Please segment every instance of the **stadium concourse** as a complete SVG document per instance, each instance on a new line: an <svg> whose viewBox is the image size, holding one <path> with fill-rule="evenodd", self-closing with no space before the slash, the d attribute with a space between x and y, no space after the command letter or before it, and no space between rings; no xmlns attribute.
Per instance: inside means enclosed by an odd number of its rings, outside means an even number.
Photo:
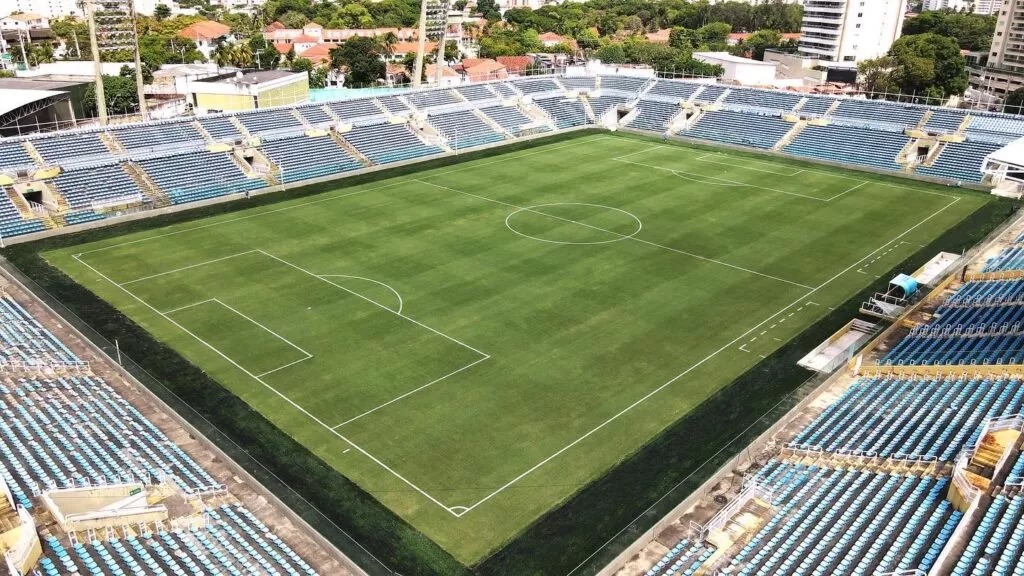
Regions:
<svg viewBox="0 0 1024 576"><path fill-rule="evenodd" d="M225 459L167 415L166 408L127 384L120 374L70 332L26 292L5 278L0 279L0 550L4 574L52 576L70 574L117 575L223 574L246 575L285 574L296 576L354 574L332 550L318 544L309 527L300 526L254 482L239 478L245 474L224 464Z"/></svg>
<svg viewBox="0 0 1024 576"><path fill-rule="evenodd" d="M0 234L7 239L100 220L125 213L276 189L312 179L336 177L374 167L430 157L542 133L590 125L646 131L772 151L783 154L917 176L954 183L984 184L984 158L1024 135L1024 119L1016 116L869 100L812 96L705 83L624 76L568 77L549 76L479 84L385 96L66 132L0 139Z"/></svg>
<svg viewBox="0 0 1024 576"><path fill-rule="evenodd" d="M966 267L959 267L876 338L847 369L830 379L785 418L782 424L750 447L758 455L735 462L723 470L690 502L680 516L663 521L659 535L623 564L618 573L650 576L707 574L790 575L946 574L965 576L1024 574L1024 338L1024 221L1020 218L990 243L978 248Z"/></svg>

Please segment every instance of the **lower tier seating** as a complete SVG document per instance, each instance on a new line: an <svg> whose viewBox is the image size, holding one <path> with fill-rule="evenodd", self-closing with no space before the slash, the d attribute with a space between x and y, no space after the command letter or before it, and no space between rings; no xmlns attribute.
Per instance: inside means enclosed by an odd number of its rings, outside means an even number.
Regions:
<svg viewBox="0 0 1024 576"><path fill-rule="evenodd" d="M583 125L587 123L587 116L583 103L577 100L563 98L562 96L535 100L534 103L546 112L554 121L557 128L560 129Z"/></svg>
<svg viewBox="0 0 1024 576"><path fill-rule="evenodd" d="M4 237L8 238L16 236L28 234L45 230L45 225L37 219L24 219L18 209L8 195L8 190L4 187L0 186L0 233Z"/></svg>
<svg viewBox="0 0 1024 576"><path fill-rule="evenodd" d="M448 147L461 149L502 141L504 136L496 132L485 122L479 118L471 111L462 111L433 115L429 116L429 121L448 141Z"/></svg>
<svg viewBox="0 0 1024 576"><path fill-rule="evenodd" d="M122 482L131 479L155 482L168 478L186 493L199 493L224 488L136 409L99 378L82 376L40 380L21 379L0 384L0 457L21 492L28 495L47 487L69 487L102 482Z"/></svg>
<svg viewBox="0 0 1024 576"><path fill-rule="evenodd" d="M0 362L39 366L48 366L60 364L78 364L82 362L70 350L36 320L19 304L13 299L0 296Z"/></svg>
<svg viewBox="0 0 1024 576"><path fill-rule="evenodd" d="M931 167L920 166L915 169L918 174L937 177L966 182L980 182L982 178L981 170L983 161L986 156L1002 147L1002 144L968 141L960 143L947 143Z"/></svg>
<svg viewBox="0 0 1024 576"><path fill-rule="evenodd" d="M406 124L383 124L370 126L358 127L343 135L345 139L375 164L383 164L413 159L442 152L441 148L427 145L416 136Z"/></svg>
<svg viewBox="0 0 1024 576"><path fill-rule="evenodd" d="M484 107L481 111L490 119L512 134L516 134L521 131L523 127L531 123L531 119L521 112L518 108L511 106L499 106Z"/></svg>
<svg viewBox="0 0 1024 576"><path fill-rule="evenodd" d="M767 149L773 147L794 125L777 117L727 110L712 112L705 112L694 127L679 134L691 137Z"/></svg>
<svg viewBox="0 0 1024 576"><path fill-rule="evenodd" d="M995 256L988 260L983 268L984 272L1020 270L1024 269L1024 247L1018 246L1011 246L1003 249Z"/></svg>
<svg viewBox="0 0 1024 576"><path fill-rule="evenodd" d="M333 175L361 168L362 164L346 152L328 136L311 137L301 136L290 138L263 141L261 149L280 169L283 180L287 183Z"/></svg>
<svg viewBox="0 0 1024 576"><path fill-rule="evenodd" d="M842 396L809 424L794 440L796 444L815 446L827 451L856 451L888 457L898 454L920 456L947 462L952 461L962 448L976 442L982 424L990 418L1018 413L1024 406L1024 388L1017 379L948 378L940 379L864 378L854 383Z"/></svg>
<svg viewBox="0 0 1024 576"><path fill-rule="evenodd" d="M596 118L600 118L612 108L626 103L629 99L623 96L609 95L603 95L598 97L589 98L589 102L592 110Z"/></svg>
<svg viewBox="0 0 1024 576"><path fill-rule="evenodd" d="M1021 542L1024 538L1024 498L1019 494L1008 496L1000 494L994 498L952 571L953 576L987 576L991 575L1008 576L1024 573L1024 547Z"/></svg>
<svg viewBox="0 0 1024 576"><path fill-rule="evenodd" d="M878 131L864 128L835 125L822 126L808 125L783 149L789 154L843 163L860 165L895 171L900 170L901 166L896 161L896 157L908 141L908 137L900 133Z"/></svg>
<svg viewBox="0 0 1024 576"><path fill-rule="evenodd" d="M669 121L682 110L680 106L676 104L653 100L641 99L638 104L639 112L629 125L635 128L657 132L663 132L667 129Z"/></svg>
<svg viewBox="0 0 1024 576"><path fill-rule="evenodd" d="M763 478L773 491L774 511L771 517L731 560L730 573L745 576L785 575L790 576L857 576L916 569L926 572L933 566L962 515L944 498L950 480L849 469L836 469L785 463L766 468Z"/></svg>
<svg viewBox="0 0 1024 576"><path fill-rule="evenodd" d="M646 572L644 576L691 576L697 572L714 553L714 548L703 544L691 542L684 538L669 550L651 569Z"/></svg>
<svg viewBox="0 0 1024 576"><path fill-rule="evenodd" d="M141 192L121 164L115 163L97 166L82 167L62 172L53 182L56 188L65 198L73 209L88 209L95 203L116 202L138 196Z"/></svg>
<svg viewBox="0 0 1024 576"><path fill-rule="evenodd" d="M175 204L188 203L264 187L267 183L257 178L249 179L229 157L227 153L215 153L204 151L195 151L166 157L143 160L138 163Z"/></svg>

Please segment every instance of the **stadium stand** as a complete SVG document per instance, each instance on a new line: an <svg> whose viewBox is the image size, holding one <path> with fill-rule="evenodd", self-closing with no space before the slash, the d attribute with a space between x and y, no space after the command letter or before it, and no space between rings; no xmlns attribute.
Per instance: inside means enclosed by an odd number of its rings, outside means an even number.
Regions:
<svg viewBox="0 0 1024 576"><path fill-rule="evenodd" d="M921 121L926 109L918 106L901 105L896 103L858 99L843 99L832 115L836 120L854 120L861 124L895 124L902 127L915 126Z"/></svg>
<svg viewBox="0 0 1024 576"><path fill-rule="evenodd" d="M5 167L11 167L32 166L36 162L30 157L25 149L20 142L12 142L10 143L0 143L0 166Z"/></svg>
<svg viewBox="0 0 1024 576"><path fill-rule="evenodd" d="M0 186L0 234L7 238L41 231L45 230L45 225L39 220L29 220L23 219L22 215L9 196L7 188Z"/></svg>
<svg viewBox="0 0 1024 576"><path fill-rule="evenodd" d="M957 110L945 109L935 109L925 125L925 130L931 132L952 133L957 132L966 117L965 113Z"/></svg>
<svg viewBox="0 0 1024 576"><path fill-rule="evenodd" d="M460 101L450 90L431 90L412 93L405 98L415 107L422 110L434 107L459 103Z"/></svg>
<svg viewBox="0 0 1024 576"><path fill-rule="evenodd" d="M100 139L97 132L72 133L32 140L32 144L45 160L51 162L59 162L76 158L109 156L109 150Z"/></svg>
<svg viewBox="0 0 1024 576"><path fill-rule="evenodd" d="M801 114L813 116L824 116L835 103L836 99L827 97L811 96L806 98L804 105L799 110Z"/></svg>
<svg viewBox="0 0 1024 576"><path fill-rule="evenodd" d="M519 95L519 92L508 83L495 83L487 85L492 89L503 99L507 99L515 97Z"/></svg>
<svg viewBox="0 0 1024 576"><path fill-rule="evenodd" d="M995 256L988 260L983 268L984 272L1024 270L1024 250L1018 245L1013 245L1003 249ZM1017 240L1014 244L1019 244L1021 240Z"/></svg>
<svg viewBox="0 0 1024 576"><path fill-rule="evenodd" d="M688 100L699 90L704 86L703 84L668 81L658 81L650 90L645 93L645 98L659 98L672 101Z"/></svg>
<svg viewBox="0 0 1024 576"><path fill-rule="evenodd" d="M599 76L600 86L601 90L614 90L629 93L637 93L647 84L648 80L643 78L638 78L627 76Z"/></svg>
<svg viewBox="0 0 1024 576"><path fill-rule="evenodd" d="M867 128L835 125L822 126L808 125L783 149L789 154L844 163L851 163L886 170L896 171L901 169L895 158L908 142L908 138L901 133L872 130Z"/></svg>
<svg viewBox="0 0 1024 576"><path fill-rule="evenodd" d="M332 102L327 104L328 108L337 116L343 120L350 121L360 118L377 118L382 117L384 113L381 108L376 105L372 99L358 99Z"/></svg>
<svg viewBox="0 0 1024 576"><path fill-rule="evenodd" d="M723 110L719 111L706 112L700 117L695 125L681 134L697 138L760 148L771 148L794 126L778 117L761 115L737 111Z"/></svg>
<svg viewBox="0 0 1024 576"><path fill-rule="evenodd" d="M704 89L697 93L694 99L699 102L710 103L715 103L724 94L729 90L729 88L715 84L708 85L705 85Z"/></svg>
<svg viewBox="0 0 1024 576"><path fill-rule="evenodd" d="M939 155L931 166L920 166L915 170L919 174L967 182L981 182L982 175L979 169L985 157L1003 146L1001 144L968 140L960 143L946 143Z"/></svg>
<svg viewBox="0 0 1024 576"><path fill-rule="evenodd" d="M1009 495L998 494L987 510L965 551L960 557L952 573L956 576L1009 575L1016 575L1024 570L1024 561L1021 557L1021 541L1024 536L1024 498L1018 493Z"/></svg>
<svg viewBox="0 0 1024 576"><path fill-rule="evenodd" d="M428 146L415 135L411 131L405 124L384 124L374 126L356 127L350 132L344 134L345 140L352 144L358 151L375 163L380 164L409 160L433 154L441 153L442 149L435 146Z"/></svg>
<svg viewBox="0 0 1024 576"><path fill-rule="evenodd" d="M803 98L799 95L761 90L739 89L732 89L723 102L728 106L735 107L743 107L762 108L787 112L791 111Z"/></svg>
<svg viewBox="0 0 1024 576"><path fill-rule="evenodd" d="M357 169L362 167L358 160L350 156L343 150L328 136L312 137L301 136L265 141L261 147L264 152L280 169L281 178L287 183L327 176Z"/></svg>
<svg viewBox="0 0 1024 576"><path fill-rule="evenodd" d="M456 92L468 101L481 101L492 100L496 98L496 94L489 89L487 85L483 84L474 84L455 88Z"/></svg>
<svg viewBox="0 0 1024 576"><path fill-rule="evenodd" d="M194 151L184 153L141 160L139 164L152 179L167 195L174 204L188 203L233 193L257 189L267 185L263 180L246 178L244 174L226 153L215 153L203 151ZM204 174L204 178L195 178L194 174Z"/></svg>
<svg viewBox="0 0 1024 576"><path fill-rule="evenodd" d="M449 146L455 148L467 148L501 141L503 136L494 131L489 125L469 111L433 115L429 117L429 121L448 141Z"/></svg>
<svg viewBox="0 0 1024 576"><path fill-rule="evenodd" d="M561 79L562 85L568 90L574 90L584 92L588 92L596 90L596 78L584 76L580 76L578 77L566 77Z"/></svg>
<svg viewBox="0 0 1024 576"><path fill-rule="evenodd" d="M680 112L681 108L676 104L655 100L641 99L638 104L639 112L630 125L631 126L639 129L659 132L663 132L667 129L669 121Z"/></svg>
<svg viewBox="0 0 1024 576"><path fill-rule="evenodd" d="M297 109L302 116L310 125L323 127L335 123L335 120L324 110L322 106L305 106L297 108Z"/></svg>
<svg viewBox="0 0 1024 576"><path fill-rule="evenodd" d="M251 112L239 114L237 118L251 134L268 133L290 130L294 131L302 128L300 121L293 115L289 109L275 109L271 110Z"/></svg>
<svg viewBox="0 0 1024 576"><path fill-rule="evenodd" d="M243 136L235 125L228 116L207 116L199 119L198 121L206 132L210 134L215 140L236 140Z"/></svg>
<svg viewBox="0 0 1024 576"><path fill-rule="evenodd" d="M175 121L110 130L111 132L124 147L129 150L152 149L164 147L173 147L185 143L202 141L202 137L199 133L190 123Z"/></svg>
<svg viewBox="0 0 1024 576"><path fill-rule="evenodd" d="M559 91L562 89L552 79L546 78L537 78L533 79L518 80L514 82L514 85L525 94L539 94L549 92Z"/></svg>
<svg viewBox="0 0 1024 576"><path fill-rule="evenodd" d="M390 114L397 114L406 112L410 109L397 97L398 96L391 96L387 96L376 98L385 108Z"/></svg>
<svg viewBox="0 0 1024 576"><path fill-rule="evenodd" d="M485 115L510 133L515 134L521 131L523 127L533 122L515 107L498 105L488 107L481 110Z"/></svg>
<svg viewBox="0 0 1024 576"><path fill-rule="evenodd" d="M602 96L589 98L588 101L596 117L601 117L611 109L626 103L629 99L625 97L616 95L600 95Z"/></svg>
<svg viewBox="0 0 1024 576"><path fill-rule="evenodd" d="M558 129L579 126L587 123L587 114L582 102L578 100L571 100L558 96L554 97L535 100L534 103L550 116Z"/></svg>
<svg viewBox="0 0 1024 576"><path fill-rule="evenodd" d="M79 209L91 208L95 203L126 201L140 196L139 189L119 163L92 165L84 165L61 173L54 181L57 189L65 197L72 208Z"/></svg>

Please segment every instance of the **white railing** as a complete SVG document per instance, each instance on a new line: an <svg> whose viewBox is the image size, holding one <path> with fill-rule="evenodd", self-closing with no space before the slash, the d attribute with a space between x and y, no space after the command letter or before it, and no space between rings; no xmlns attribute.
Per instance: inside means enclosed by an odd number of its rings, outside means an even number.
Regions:
<svg viewBox="0 0 1024 576"><path fill-rule="evenodd" d="M133 204L142 203L144 200L144 196L140 193L135 193L102 200L93 200L90 204L91 209L95 211L113 207L122 206Z"/></svg>
<svg viewBox="0 0 1024 576"><path fill-rule="evenodd" d="M690 526L698 536L698 540L704 540L712 532L721 528L752 499L759 498L774 507L774 494L771 488L755 479L751 479L744 487L737 497L725 506L706 523L702 525L691 521Z"/></svg>

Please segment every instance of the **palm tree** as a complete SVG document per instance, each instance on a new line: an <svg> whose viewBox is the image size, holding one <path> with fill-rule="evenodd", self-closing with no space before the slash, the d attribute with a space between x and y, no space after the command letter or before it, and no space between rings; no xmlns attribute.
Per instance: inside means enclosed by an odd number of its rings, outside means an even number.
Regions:
<svg viewBox="0 0 1024 576"><path fill-rule="evenodd" d="M395 33L391 31L389 31L382 36L380 42L383 49L389 58L394 54L394 49L399 41L399 39Z"/></svg>
<svg viewBox="0 0 1024 576"><path fill-rule="evenodd" d="M251 68L253 61L253 55L249 45L244 43L232 46L230 54L231 56L231 61L234 66L241 68Z"/></svg>
<svg viewBox="0 0 1024 576"><path fill-rule="evenodd" d="M232 46L224 41L220 41L217 46L213 51L211 55L219 68L230 66L232 63Z"/></svg>

